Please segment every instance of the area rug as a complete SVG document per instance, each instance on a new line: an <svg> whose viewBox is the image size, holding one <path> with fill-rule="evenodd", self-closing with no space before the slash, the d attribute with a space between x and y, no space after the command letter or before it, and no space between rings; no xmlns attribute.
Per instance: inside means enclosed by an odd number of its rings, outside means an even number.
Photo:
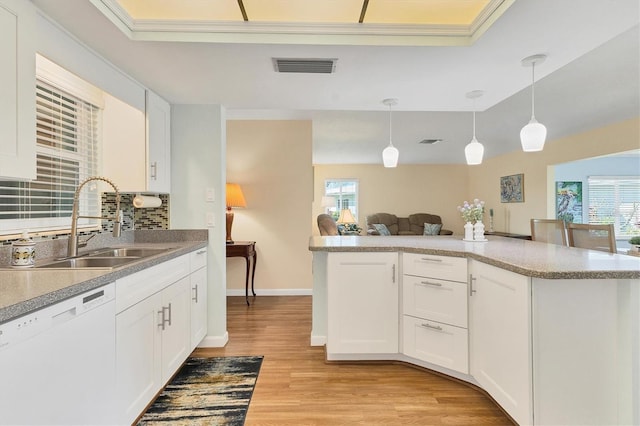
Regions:
<svg viewBox="0 0 640 426"><path fill-rule="evenodd" d="M171 381L144 414L138 423L139 426L154 425L243 425L263 358L262 356L241 357L189 358Z"/></svg>

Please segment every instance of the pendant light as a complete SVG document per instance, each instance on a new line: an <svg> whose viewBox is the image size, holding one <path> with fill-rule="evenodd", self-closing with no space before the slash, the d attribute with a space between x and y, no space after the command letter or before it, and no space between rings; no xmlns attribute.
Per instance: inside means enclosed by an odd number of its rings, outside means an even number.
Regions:
<svg viewBox="0 0 640 426"><path fill-rule="evenodd" d="M522 59L522 66L531 66L532 70L532 113L530 122L522 128L520 134L522 149L526 152L533 152L543 150L547 132L546 127L535 119L534 106L535 86L535 65L544 62L546 55L542 54L538 54Z"/></svg>
<svg viewBox="0 0 640 426"><path fill-rule="evenodd" d="M475 120L476 113L475 100L483 95L483 90L476 90L471 92L467 93L467 98L474 100L473 117L473 137L470 143L466 145L465 150L465 154L466 160L468 165L477 165L482 163L484 151L484 147L476 138L476 118Z"/></svg>
<svg viewBox="0 0 640 426"><path fill-rule="evenodd" d="M384 167L389 168L393 168L397 167L399 155L399 150L393 145L392 140L392 126L391 113L392 115L391 107L397 104L397 99L392 98L382 100L382 104L389 106L389 145L383 150L382 155Z"/></svg>

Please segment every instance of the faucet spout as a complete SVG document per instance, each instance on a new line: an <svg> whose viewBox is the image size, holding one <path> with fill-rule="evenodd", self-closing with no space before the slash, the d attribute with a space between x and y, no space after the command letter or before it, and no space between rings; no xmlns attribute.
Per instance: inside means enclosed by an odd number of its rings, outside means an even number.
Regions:
<svg viewBox="0 0 640 426"><path fill-rule="evenodd" d="M79 218L102 219L112 220L114 222L113 229L113 237L120 237L122 217L120 209L120 194L118 188L111 180L104 177L94 176L86 179L78 186L74 194L74 198L71 222L71 229L68 241L67 257L77 257L78 247L77 223ZM102 181L107 183L114 189L116 197L116 212L114 216L87 216L79 215L79 196L83 187L90 181Z"/></svg>

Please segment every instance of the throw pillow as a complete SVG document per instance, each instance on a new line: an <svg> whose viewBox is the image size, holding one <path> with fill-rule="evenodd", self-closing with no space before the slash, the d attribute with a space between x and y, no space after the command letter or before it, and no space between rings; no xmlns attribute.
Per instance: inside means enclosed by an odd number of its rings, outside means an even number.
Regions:
<svg viewBox="0 0 640 426"><path fill-rule="evenodd" d="M389 230L388 229L385 224L372 224L372 225L381 236L387 236L391 235Z"/></svg>
<svg viewBox="0 0 640 426"><path fill-rule="evenodd" d="M424 230L423 235L439 235L440 231L442 228L442 224L438 224L424 223Z"/></svg>

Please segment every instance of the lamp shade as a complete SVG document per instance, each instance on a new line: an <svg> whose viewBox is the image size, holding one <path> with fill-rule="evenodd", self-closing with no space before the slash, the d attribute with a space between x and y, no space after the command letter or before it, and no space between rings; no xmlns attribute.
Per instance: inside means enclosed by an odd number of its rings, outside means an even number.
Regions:
<svg viewBox="0 0 640 426"><path fill-rule="evenodd" d="M356 221L350 209L342 209L340 213L339 220L338 218L337 223L342 224L351 224L356 223Z"/></svg>
<svg viewBox="0 0 640 426"><path fill-rule="evenodd" d="M231 183L226 183L226 204L227 208L236 207L246 207L246 202L239 184Z"/></svg>
<svg viewBox="0 0 640 426"><path fill-rule="evenodd" d="M477 165L482 163L484 151L484 146L476 140L475 135L472 140L465 148L465 154L466 160L468 165Z"/></svg>
<svg viewBox="0 0 640 426"><path fill-rule="evenodd" d="M530 152L542 151L546 140L547 130L545 126L537 121L534 117L530 122L523 127L520 133L521 143L523 151Z"/></svg>
<svg viewBox="0 0 640 426"><path fill-rule="evenodd" d="M384 167L391 168L397 167L399 156L399 150L391 144L384 149L382 154Z"/></svg>

